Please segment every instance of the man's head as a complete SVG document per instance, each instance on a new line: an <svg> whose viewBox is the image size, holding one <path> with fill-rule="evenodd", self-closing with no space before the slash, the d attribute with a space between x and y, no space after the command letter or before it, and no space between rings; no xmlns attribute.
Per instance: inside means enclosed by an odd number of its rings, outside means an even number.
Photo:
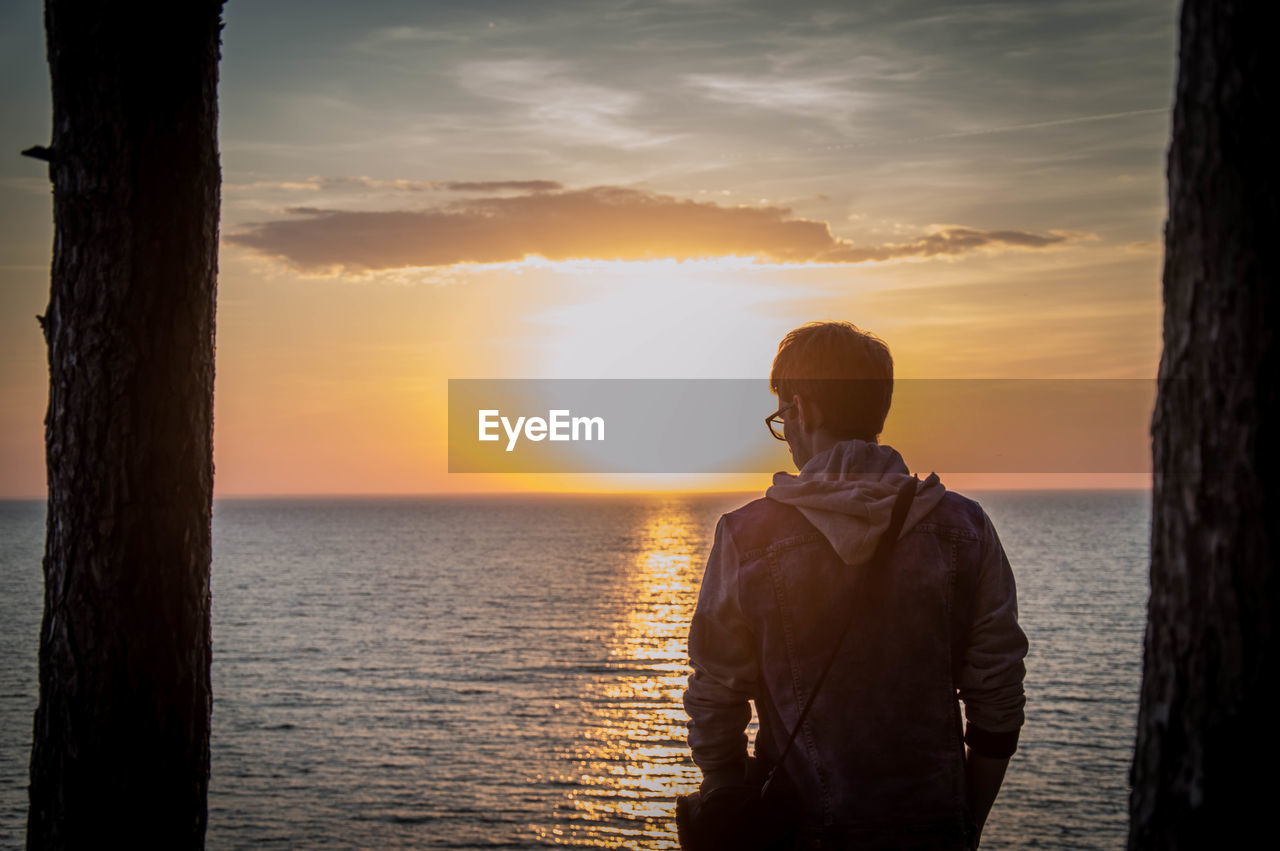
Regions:
<svg viewBox="0 0 1280 851"><path fill-rule="evenodd" d="M877 337L846 322L812 322L790 331L781 342L772 367L769 387L778 397L786 428L787 441L798 467L803 467L809 458L836 442L853 438L875 442L883 427L892 397L893 371L892 359L887 345Z"/></svg>

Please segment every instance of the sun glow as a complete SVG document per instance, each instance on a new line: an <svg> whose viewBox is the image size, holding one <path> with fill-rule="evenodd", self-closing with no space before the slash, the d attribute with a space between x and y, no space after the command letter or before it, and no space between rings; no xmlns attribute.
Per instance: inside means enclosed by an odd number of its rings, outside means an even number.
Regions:
<svg viewBox="0 0 1280 851"><path fill-rule="evenodd" d="M1020 365L991 332L974 339L973 317L991 309L963 297L974 277L1000 278L992 257L944 264L903 263L852 265L762 263L746 256L691 260L548 260L530 255L520 262L427 269L395 271L348 278L259 277L258 265L232 253L225 265L218 340L217 483L219 495L318 493L762 491L768 477L661 475L650 476L449 474L446 389L450 378L767 378L778 340L790 329L811 319L848 319L881 335L892 345L899 377L1046 375L1045 364L1087 375L1127 367L1073 356L1078 326L1060 341L1045 333L1038 360ZM998 335L1014 340L1044 326L1006 312ZM653 412L678 431L680 410ZM262 312L247 312L238 306L251 297ZM1025 300L1005 302L1007 311L1021 310ZM1020 276L1036 269L1018 266Z"/></svg>
<svg viewBox="0 0 1280 851"><path fill-rule="evenodd" d="M774 342L785 332L788 320L785 301L818 293L786 280L778 265L731 257L705 260L599 261L572 261L530 264L562 279L574 297L532 313L527 320L546 329L548 340L538 364L540 374L558 377L716 378L768 376Z"/></svg>

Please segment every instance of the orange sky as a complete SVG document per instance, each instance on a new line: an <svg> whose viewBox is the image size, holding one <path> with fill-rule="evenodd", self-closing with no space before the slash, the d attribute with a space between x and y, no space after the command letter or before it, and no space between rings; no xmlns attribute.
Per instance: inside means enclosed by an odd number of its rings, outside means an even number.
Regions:
<svg viewBox="0 0 1280 851"><path fill-rule="evenodd" d="M326 5L313 16L229 3L220 94L223 192L215 430L216 494L415 493L491 490L764 489L763 477L482 476L446 472L445 402L448 378L766 377L779 338L810 319L849 319L889 342L900 378L1154 378L1159 357L1163 166L1173 65L1173 4L1132 3L1085 11L1064 2L1037 4L1013 19L909 3L878 11L819 4L806 16L746 5L730 19L689 3L620 8L589 16L555 3L439 9L401 3ZM34 318L47 302L51 212L41 164L11 156L0 168L0 210L7 235L0 264L0 497L43 496L44 349ZM39 9L5 10L6 129L11 151L47 140L49 117ZM1148 476L967 476L946 479L953 486L1146 486Z"/></svg>

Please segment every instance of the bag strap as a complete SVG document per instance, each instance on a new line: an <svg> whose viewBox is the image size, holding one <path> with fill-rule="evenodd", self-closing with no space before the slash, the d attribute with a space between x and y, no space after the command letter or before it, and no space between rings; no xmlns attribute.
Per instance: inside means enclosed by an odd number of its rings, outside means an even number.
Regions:
<svg viewBox="0 0 1280 851"><path fill-rule="evenodd" d="M863 573L874 573L884 570L899 536L904 522L917 490L918 481L913 475L899 490L891 515L889 526L878 542L872 558ZM781 755L769 772L761 788L760 799L764 798L778 770L784 763L835 660L853 622L854 606L849 606L849 614L829 657L810 692L797 721L790 733Z"/></svg>

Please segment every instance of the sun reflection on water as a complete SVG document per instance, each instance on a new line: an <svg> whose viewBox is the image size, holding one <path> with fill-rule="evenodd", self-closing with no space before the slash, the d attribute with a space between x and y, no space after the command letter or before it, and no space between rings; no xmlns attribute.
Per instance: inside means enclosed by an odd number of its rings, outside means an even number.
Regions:
<svg viewBox="0 0 1280 851"><path fill-rule="evenodd" d="M695 789L701 777L689 758L682 698L688 673L687 634L702 575L708 531L688 504L674 500L654 505L635 533L635 552L619 591L624 613L609 640L607 672L590 683L584 696L588 724L574 756L582 789L574 796L560 835L544 837L559 844L612 848L678 848L673 821L675 796Z"/></svg>

